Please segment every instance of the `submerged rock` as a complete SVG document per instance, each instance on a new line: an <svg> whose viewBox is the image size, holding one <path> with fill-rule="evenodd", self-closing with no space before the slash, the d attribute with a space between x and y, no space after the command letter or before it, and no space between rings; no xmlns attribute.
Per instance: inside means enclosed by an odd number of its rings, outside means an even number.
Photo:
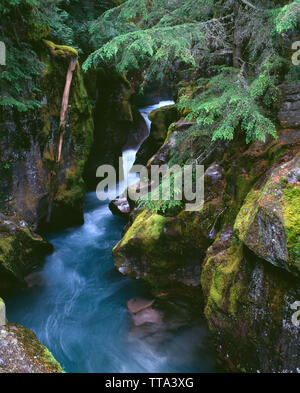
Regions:
<svg viewBox="0 0 300 393"><path fill-rule="evenodd" d="M152 306L155 300L151 299L137 298L131 298L127 303L127 307L130 312L134 314L135 314L141 311Z"/></svg>
<svg viewBox="0 0 300 393"><path fill-rule="evenodd" d="M147 323L156 324L161 324L162 322L162 317L159 311L156 310L151 307L149 307L133 315L132 318L135 325L136 326L141 326Z"/></svg>
<svg viewBox="0 0 300 393"><path fill-rule="evenodd" d="M162 316L160 312L152 307L155 301L150 299L140 298L131 298L127 303L127 307L132 316L132 319L135 326L141 326L148 323L153 324L162 324Z"/></svg>
<svg viewBox="0 0 300 393"><path fill-rule="evenodd" d="M40 344L32 331L19 325L9 323L5 326L0 326L0 373L62 373L63 371L61 367L46 347Z"/></svg>

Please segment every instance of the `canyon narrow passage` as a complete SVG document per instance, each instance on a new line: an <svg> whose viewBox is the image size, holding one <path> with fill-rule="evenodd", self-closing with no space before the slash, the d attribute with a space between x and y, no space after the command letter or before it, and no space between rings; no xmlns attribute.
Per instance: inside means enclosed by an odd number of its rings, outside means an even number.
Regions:
<svg viewBox="0 0 300 393"><path fill-rule="evenodd" d="M8 319L21 324L33 330L42 344L46 345L67 372L215 372L215 356L208 345L208 333L205 322L201 319L194 323L180 323L176 317L166 326L158 326L151 324L138 327L133 324L125 303L134 296L147 296L147 290L142 283L122 276L114 267L111 253L114 245L120 240L125 221L121 218L112 215L108 207L108 202L99 202L94 191L86 195L85 222L83 226L68 229L48 236L55 248L55 252L46 258L46 262L43 268L34 274L31 287L5 299L7 307ZM171 103L167 101L139 110L150 128L149 113L154 109ZM129 170L135 159L136 150L130 150L123 153L123 158L127 160Z"/></svg>

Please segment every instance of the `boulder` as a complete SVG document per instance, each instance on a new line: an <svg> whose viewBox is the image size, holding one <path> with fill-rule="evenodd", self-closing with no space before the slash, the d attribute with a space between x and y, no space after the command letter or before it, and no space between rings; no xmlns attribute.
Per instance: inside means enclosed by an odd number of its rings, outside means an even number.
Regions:
<svg viewBox="0 0 300 393"><path fill-rule="evenodd" d="M129 203L126 197L117 197L117 198L110 202L109 204L109 208L114 215L118 215L127 219L128 219L131 211Z"/></svg>
<svg viewBox="0 0 300 393"><path fill-rule="evenodd" d="M132 298L126 303L127 305L128 310L133 314L135 314L141 311L152 306L155 300L151 299L139 298Z"/></svg>
<svg viewBox="0 0 300 393"><path fill-rule="evenodd" d="M271 264L260 259L246 249L233 234L232 229L228 228L223 230L208 251L202 269L201 280L205 301L205 315L212 333L214 342L218 352L218 359L226 370L237 372L263 372L267 373L280 372L298 372L300 357L300 330L293 322L293 314L295 310L291 307L300 297L300 291L298 281L289 273L276 267Z"/></svg>
<svg viewBox="0 0 300 393"><path fill-rule="evenodd" d="M0 373L62 373L63 371L61 367L46 347L40 344L32 331L19 325L9 323L5 326L0 326Z"/></svg>
<svg viewBox="0 0 300 393"><path fill-rule="evenodd" d="M238 214L235 225L235 232L237 236L254 254L276 266L298 275L300 274L300 212L299 208L300 204L300 156L296 156L294 159L282 165L275 169L270 173L261 187L252 189L248 195L243 206Z"/></svg>
<svg viewBox="0 0 300 393"><path fill-rule="evenodd" d="M5 226L5 230L0 230L0 291L5 291L16 288L26 286L24 277L30 273L44 262L44 255L52 252L53 248L51 244L38 235L31 231L28 225L23 221L14 216L10 216L5 220L1 220L0 223Z"/></svg>

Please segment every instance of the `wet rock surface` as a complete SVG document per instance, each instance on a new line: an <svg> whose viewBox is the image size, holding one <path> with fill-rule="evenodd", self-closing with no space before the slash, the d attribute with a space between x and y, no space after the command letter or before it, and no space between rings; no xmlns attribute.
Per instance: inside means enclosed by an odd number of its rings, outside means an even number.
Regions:
<svg viewBox="0 0 300 393"><path fill-rule="evenodd" d="M110 202L109 207L112 213L128 219L131 211L131 209L127 198L123 197L119 197L114 200Z"/></svg>
<svg viewBox="0 0 300 393"><path fill-rule="evenodd" d="M6 325L6 309L4 301L0 298L0 327Z"/></svg>

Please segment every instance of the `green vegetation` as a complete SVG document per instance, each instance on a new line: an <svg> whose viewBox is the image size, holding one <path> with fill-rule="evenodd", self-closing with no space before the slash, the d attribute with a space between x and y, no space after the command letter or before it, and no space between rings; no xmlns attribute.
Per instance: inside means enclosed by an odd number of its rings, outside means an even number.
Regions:
<svg viewBox="0 0 300 393"><path fill-rule="evenodd" d="M167 213L171 213L175 211L179 212L183 207L183 203L180 196L181 194L181 187L179 187L179 182L182 178L179 173L171 173L169 177L163 178L159 186L139 199L137 203L139 207L145 207L149 210L154 213L159 213L163 214ZM164 198L165 190L170 190L170 195Z"/></svg>
<svg viewBox="0 0 300 393"><path fill-rule="evenodd" d="M45 66L40 60L39 54L43 39L48 39L58 44L73 46L82 54L85 49L91 51L88 46L88 37L86 27L88 17L92 19L112 5L110 1L91 2L84 5L78 0L2 0L0 6L0 16L1 20L0 39L6 46L6 66L0 66L0 107L10 107L22 111L38 108L42 99L39 87L39 78ZM83 36L86 47L82 41Z"/></svg>
<svg viewBox="0 0 300 393"><path fill-rule="evenodd" d="M204 60L206 64L209 77L198 79L198 93L191 99L190 95L184 96L180 99L179 107L183 112L188 111L187 120L196 120L195 128L200 135L202 130L211 131L211 138L232 140L236 131L240 129L245 133L246 141L265 140L267 135L276 136L276 123L272 116L272 105L277 101L277 87L286 75L290 77L295 74L295 69L286 55L292 45L289 32L297 28L300 14L300 2L296 0L287 5L278 1L257 1L253 4L247 1L213 1L209 0L189 1L179 0L170 2L166 0L142 1L129 0L106 12L89 26L89 30L93 44L99 48L89 56L84 65L85 69L102 64L113 65L120 72L130 73L132 69L144 70L144 84L155 78L161 79L166 73L181 69L197 71ZM223 64L211 67L220 51L233 57L233 67L228 65L228 61L224 55Z"/></svg>
<svg viewBox="0 0 300 393"><path fill-rule="evenodd" d="M83 69L87 70L92 67L105 66L115 67L118 72L129 75L137 70L142 76L141 89L151 81L168 77L178 79L192 78L195 84L193 94L182 94L178 105L183 114L195 123L190 132L192 141L207 132L213 140L219 139L232 140L238 131L244 132L247 143L256 140L265 140L268 135L276 137L276 121L273 116L273 109L278 97L278 85L285 79L293 81L299 78L299 71L289 59L292 41L292 32L298 28L300 13L300 0L286 2L275 0L238 1L228 0L135 0L119 1L107 0L88 2L76 0L3 0L0 6L0 15L3 22L0 38L7 46L7 66L0 69L0 106L10 106L22 111L38 107L41 101L37 81L44 66L37 54L42 38L60 44L74 47L85 61Z"/></svg>
<svg viewBox="0 0 300 393"><path fill-rule="evenodd" d="M299 211L300 197L300 187L298 186L291 185L284 190L283 207L285 224L287 235L287 244L289 251L290 257L293 262L299 270L300 265L300 215Z"/></svg>

